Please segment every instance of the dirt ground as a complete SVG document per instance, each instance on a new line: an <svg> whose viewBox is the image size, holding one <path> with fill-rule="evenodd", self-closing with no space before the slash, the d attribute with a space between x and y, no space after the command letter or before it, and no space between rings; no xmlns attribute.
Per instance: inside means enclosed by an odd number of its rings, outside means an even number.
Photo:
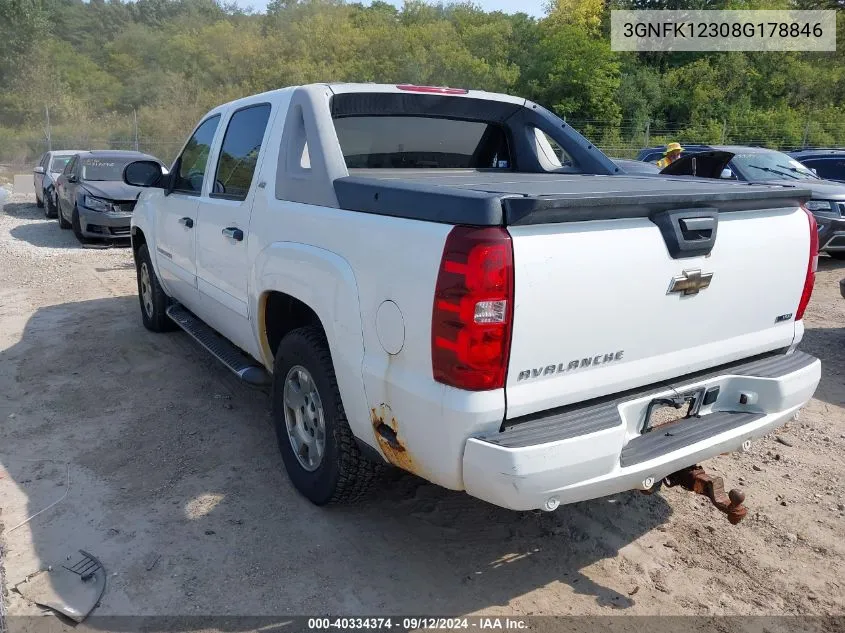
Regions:
<svg viewBox="0 0 845 633"><path fill-rule="evenodd" d="M83 548L101 559L108 573L108 585L96 615L474 614L803 615L845 614L845 302L837 289L845 264L822 257L802 348L823 360L823 378L815 398L786 429L754 444L750 454L718 457L705 466L746 490L749 517L735 528L702 499L674 488L650 497L634 492L560 508L555 514L510 512L396 472L386 477L369 501L352 507L316 508L296 494L285 475L270 424L267 395L241 384L182 333L155 335L142 328L129 248L84 248L35 207L33 197L11 196L0 215L0 497L6 609L11 616L44 612L11 589L31 572ZM14 527L64 494L70 472L68 497L20 528Z"/></svg>

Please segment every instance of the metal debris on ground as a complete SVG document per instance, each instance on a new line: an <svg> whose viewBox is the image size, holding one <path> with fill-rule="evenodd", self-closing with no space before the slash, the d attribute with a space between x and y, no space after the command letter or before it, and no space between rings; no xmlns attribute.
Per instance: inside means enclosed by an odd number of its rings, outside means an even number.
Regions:
<svg viewBox="0 0 845 633"><path fill-rule="evenodd" d="M29 601L54 610L67 616L77 622L82 622L98 603L105 589L106 572L97 558L80 549L78 559L67 556L67 564L54 565L31 575L14 587L16 591Z"/></svg>

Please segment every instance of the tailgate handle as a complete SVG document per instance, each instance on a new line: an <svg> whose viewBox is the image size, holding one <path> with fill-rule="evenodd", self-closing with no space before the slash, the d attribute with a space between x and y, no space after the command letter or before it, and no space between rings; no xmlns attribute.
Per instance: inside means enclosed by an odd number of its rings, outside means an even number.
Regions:
<svg viewBox="0 0 845 633"><path fill-rule="evenodd" d="M687 241L694 241L711 239L716 225L716 220L712 217L699 217L695 218L686 218L678 219L683 237Z"/></svg>
<svg viewBox="0 0 845 633"><path fill-rule="evenodd" d="M652 215L651 219L660 230L670 256L674 259L679 259L698 256L707 255L712 251L717 236L719 213L718 209L712 208L689 208L662 211Z"/></svg>

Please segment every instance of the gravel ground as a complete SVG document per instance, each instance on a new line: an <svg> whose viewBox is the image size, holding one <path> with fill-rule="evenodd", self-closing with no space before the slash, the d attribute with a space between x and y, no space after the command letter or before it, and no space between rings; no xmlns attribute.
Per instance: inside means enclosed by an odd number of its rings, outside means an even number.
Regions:
<svg viewBox="0 0 845 633"><path fill-rule="evenodd" d="M437 613L442 614L828 615L845 613L845 305L837 289L845 264L822 258L803 348L824 360L823 378L816 397L786 429L753 445L750 455L723 455L705 465L732 486L741 483L748 496L749 518L734 528L702 499L673 488L652 496L630 493L562 508L553 514L509 512L396 472L389 475L368 502L352 507L314 508L295 493L282 470L269 420L267 394L243 386L180 333L153 335L141 326L130 252L125 248L81 248L71 233L44 218L31 197L11 196L0 215L0 511L7 586L3 596L10 615L42 613L9 588L35 570L82 548L101 558L108 572L108 586L97 615L233 615ZM62 496L66 482L67 463L71 474L68 498L17 530L11 528Z"/></svg>

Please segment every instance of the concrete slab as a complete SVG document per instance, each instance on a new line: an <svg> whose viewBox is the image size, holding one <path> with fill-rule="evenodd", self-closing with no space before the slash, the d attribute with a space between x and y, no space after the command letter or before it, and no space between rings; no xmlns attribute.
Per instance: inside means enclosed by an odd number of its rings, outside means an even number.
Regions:
<svg viewBox="0 0 845 633"><path fill-rule="evenodd" d="M34 193L34 186L33 175L31 174L18 175L16 174L13 181L13 189L14 193L19 194Z"/></svg>

